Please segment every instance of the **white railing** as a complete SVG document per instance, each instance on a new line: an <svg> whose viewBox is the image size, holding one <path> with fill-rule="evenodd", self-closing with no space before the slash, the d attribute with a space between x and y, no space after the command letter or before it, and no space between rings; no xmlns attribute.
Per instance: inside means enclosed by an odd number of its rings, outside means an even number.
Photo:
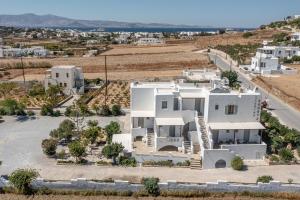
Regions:
<svg viewBox="0 0 300 200"><path fill-rule="evenodd" d="M146 137L147 133L147 128L143 128L139 127L137 128L133 128L131 129L132 137L133 138L140 137L138 136L142 137Z"/></svg>

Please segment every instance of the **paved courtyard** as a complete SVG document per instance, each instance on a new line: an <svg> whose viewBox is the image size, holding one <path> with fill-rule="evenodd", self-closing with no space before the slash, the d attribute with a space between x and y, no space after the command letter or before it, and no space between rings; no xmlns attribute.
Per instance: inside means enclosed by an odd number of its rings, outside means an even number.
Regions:
<svg viewBox="0 0 300 200"><path fill-rule="evenodd" d="M57 180L65 180L73 178L84 177L90 179L104 179L109 178L120 179L137 180L143 177L151 176L158 177L163 181L170 180L174 180L186 182L204 182L220 180L225 180L235 182L239 182L252 183L256 181L257 176L264 175L272 175L275 180L279 180L285 182L291 177L295 183L300 183L300 165L288 166L261 166L249 167L247 171L238 172L231 169L194 170L182 168L146 168L142 167L132 168L110 167L88 166L57 166L55 160L46 158L43 153L40 145L42 140L48 137L50 130L57 128L60 122L64 120L64 117L55 118L45 117L37 117L37 119L32 119L18 120L12 117L5 117L5 123L0 123L0 160L4 162L0 167L0 174L8 174L18 168L33 168L38 170L43 178ZM128 132L129 124L129 115L114 118L92 117L85 120L98 119L100 126L104 126L111 121L119 121L124 132Z"/></svg>

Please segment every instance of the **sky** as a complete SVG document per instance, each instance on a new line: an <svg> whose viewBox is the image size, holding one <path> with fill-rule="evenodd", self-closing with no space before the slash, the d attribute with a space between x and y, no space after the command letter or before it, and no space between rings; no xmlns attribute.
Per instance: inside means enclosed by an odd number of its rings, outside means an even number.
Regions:
<svg viewBox="0 0 300 200"><path fill-rule="evenodd" d="M0 0L0 14L22 14L26 13L45 14L52 14L60 16L78 19L105 20L109 20L129 22L160 23L180 24L221 27L243 27L254 28L259 26L276 20L280 20L287 16L291 15L300 14L300 0Z"/></svg>

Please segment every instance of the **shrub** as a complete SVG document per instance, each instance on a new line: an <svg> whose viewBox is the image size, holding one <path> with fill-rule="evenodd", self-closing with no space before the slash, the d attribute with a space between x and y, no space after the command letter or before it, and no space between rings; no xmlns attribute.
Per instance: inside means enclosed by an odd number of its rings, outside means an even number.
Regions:
<svg viewBox="0 0 300 200"><path fill-rule="evenodd" d="M145 189L149 195L156 196L158 196L160 193L159 184L158 186L159 180L158 178L151 177L153 178L143 178L142 181L143 186L144 184Z"/></svg>
<svg viewBox="0 0 300 200"><path fill-rule="evenodd" d="M27 111L27 115L30 116L34 116L36 114L32 111Z"/></svg>
<svg viewBox="0 0 300 200"><path fill-rule="evenodd" d="M75 125L71 120L69 120L67 119L60 123L60 124L58 129L55 129L50 132L50 135L51 137L59 139L59 140L64 139L68 141L72 141L71 140L74 134L73 129L74 131Z"/></svg>
<svg viewBox="0 0 300 200"><path fill-rule="evenodd" d="M65 150L61 150L58 154L57 152L57 158L60 159L65 159L66 158L66 154Z"/></svg>
<svg viewBox="0 0 300 200"><path fill-rule="evenodd" d="M112 115L117 116L121 115L121 106L119 105L113 105L111 111Z"/></svg>
<svg viewBox="0 0 300 200"><path fill-rule="evenodd" d="M173 162L171 160L167 160L157 161L149 160L151 161L145 161L141 164L144 166L148 166L146 165L151 166L159 166L170 167L174 166Z"/></svg>
<svg viewBox="0 0 300 200"><path fill-rule="evenodd" d="M43 149L43 152L48 156L52 156L56 154L57 145L57 141L53 139L46 139L42 141L42 145L41 145Z"/></svg>
<svg viewBox="0 0 300 200"><path fill-rule="evenodd" d="M248 38L254 35L252 32L247 32L242 35L244 38Z"/></svg>
<svg viewBox="0 0 300 200"><path fill-rule="evenodd" d="M111 163L106 161L100 160L101 161L97 161L96 164L100 166L106 166L111 165Z"/></svg>
<svg viewBox="0 0 300 200"><path fill-rule="evenodd" d="M30 194L32 191L31 185L30 185L32 181L36 179L39 175L37 171L30 169L19 169L15 171L9 176L9 180L12 185L17 189L17 191L23 194Z"/></svg>
<svg viewBox="0 0 300 200"><path fill-rule="evenodd" d="M76 158L76 161L77 163L80 162L81 158L85 153L85 148L79 141L75 141L71 143L68 146L69 150L71 155Z"/></svg>
<svg viewBox="0 0 300 200"><path fill-rule="evenodd" d="M0 106L1 114L4 115L24 115L26 114L24 110L25 106L22 104L13 99L6 99L2 101L0 101Z"/></svg>
<svg viewBox="0 0 300 200"><path fill-rule="evenodd" d="M283 150L282 148L279 152L280 159L285 162L289 162L293 160L294 156L293 152L289 149L285 148Z"/></svg>
<svg viewBox="0 0 300 200"><path fill-rule="evenodd" d="M41 107L41 111L40 114L43 116L52 116L54 112L52 106L48 105L44 105Z"/></svg>
<svg viewBox="0 0 300 200"><path fill-rule="evenodd" d="M238 87L239 85L238 76L237 72L233 71L225 71L223 72L222 73L222 78L227 78L229 82L229 87L234 88L234 87Z"/></svg>
<svg viewBox="0 0 300 200"><path fill-rule="evenodd" d="M289 178L288 181L289 184L291 184L295 181L293 179Z"/></svg>
<svg viewBox="0 0 300 200"><path fill-rule="evenodd" d="M107 159L111 159L113 160L113 164L116 164L116 159L123 150L125 148L121 145L123 144L116 143L112 143L112 144L107 145L102 149L102 153Z"/></svg>
<svg viewBox="0 0 300 200"><path fill-rule="evenodd" d="M89 120L87 123L88 126L90 127L94 127L98 126L98 121L96 120Z"/></svg>
<svg viewBox="0 0 300 200"><path fill-rule="evenodd" d="M119 134L120 132L120 126L118 122L111 121L110 124L105 127L105 130L107 134L107 142L110 144L112 140L113 134Z"/></svg>
<svg viewBox="0 0 300 200"><path fill-rule="evenodd" d="M59 110L55 110L57 111L54 111L52 115L53 117L57 117L61 116L61 112Z"/></svg>
<svg viewBox="0 0 300 200"><path fill-rule="evenodd" d="M259 182L264 183L268 183L273 180L274 180L272 176L264 175L265 176L260 176L258 177L256 182L258 183Z"/></svg>
<svg viewBox="0 0 300 200"><path fill-rule="evenodd" d="M271 155L269 159L271 162L275 162L275 163L279 162L279 158L275 155Z"/></svg>
<svg viewBox="0 0 300 200"><path fill-rule="evenodd" d="M129 157L129 158L122 156L121 156L119 160L119 164L122 166L129 167L135 167L137 166L137 162L135 158L133 157Z"/></svg>
<svg viewBox="0 0 300 200"><path fill-rule="evenodd" d="M111 110L110 112L109 106L105 105L104 104L101 108L100 113L100 115L105 116L110 116L111 114Z"/></svg>
<svg viewBox="0 0 300 200"><path fill-rule="evenodd" d="M191 162L188 160L187 160L183 162L179 162L175 164L177 165L175 166L186 167L191 165Z"/></svg>
<svg viewBox="0 0 300 200"><path fill-rule="evenodd" d="M91 126L93 127L90 127L86 130L84 132L84 137L92 144L93 144L97 141L96 140L100 133L101 129L102 128L95 126Z"/></svg>
<svg viewBox="0 0 300 200"><path fill-rule="evenodd" d="M231 162L231 167L235 170L242 170L243 168L244 163L243 162L242 158L238 156L237 156L233 158Z"/></svg>

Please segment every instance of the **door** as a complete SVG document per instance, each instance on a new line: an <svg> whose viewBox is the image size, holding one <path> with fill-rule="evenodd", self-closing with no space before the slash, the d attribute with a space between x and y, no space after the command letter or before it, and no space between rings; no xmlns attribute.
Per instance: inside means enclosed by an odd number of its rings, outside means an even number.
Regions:
<svg viewBox="0 0 300 200"><path fill-rule="evenodd" d="M171 125L169 128L169 136L171 137L175 137L175 126Z"/></svg>
<svg viewBox="0 0 300 200"><path fill-rule="evenodd" d="M195 99L195 109L198 113L198 116L202 116L203 114L201 111L201 99Z"/></svg>
<svg viewBox="0 0 300 200"><path fill-rule="evenodd" d="M214 145L217 145L219 142L219 130L213 130L212 132Z"/></svg>
<svg viewBox="0 0 300 200"><path fill-rule="evenodd" d="M144 128L144 118L138 118L138 127Z"/></svg>
<svg viewBox="0 0 300 200"><path fill-rule="evenodd" d="M243 137L244 143L249 143L250 137L250 130L246 129L245 131L244 129L244 139Z"/></svg>

